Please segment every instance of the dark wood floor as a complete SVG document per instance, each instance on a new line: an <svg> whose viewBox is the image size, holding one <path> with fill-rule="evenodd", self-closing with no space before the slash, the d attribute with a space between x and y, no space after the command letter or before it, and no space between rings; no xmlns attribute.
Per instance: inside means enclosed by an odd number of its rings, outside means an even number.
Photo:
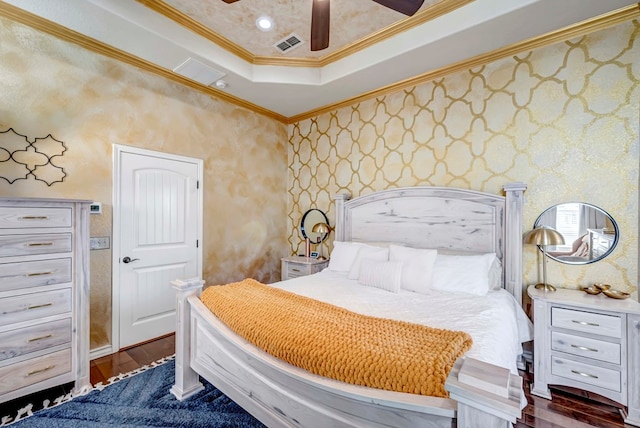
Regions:
<svg viewBox="0 0 640 428"><path fill-rule="evenodd" d="M566 389L552 389L553 401L533 396L528 393L532 375L522 372L528 403L515 427L520 428L530 427L543 428L567 428L598 427L605 428L628 427L632 426L625 425L615 404L604 398L591 396L581 391ZM94 385L99 382L105 383L110 377L131 371L174 353L175 343L174 336L170 335L165 337L124 350L114 354L91 361L91 381ZM41 403L43 398L49 396L50 401L60 396L64 389L57 388L35 396L31 396L1 405L0 417L11 414L8 410L21 408L27 403Z"/></svg>

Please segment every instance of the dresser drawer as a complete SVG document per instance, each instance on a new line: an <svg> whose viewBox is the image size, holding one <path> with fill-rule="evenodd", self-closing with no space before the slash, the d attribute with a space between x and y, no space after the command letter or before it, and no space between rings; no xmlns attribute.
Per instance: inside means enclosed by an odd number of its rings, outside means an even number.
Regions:
<svg viewBox="0 0 640 428"><path fill-rule="evenodd" d="M56 284L71 282L71 258L62 258L60 259L55 259L25 262L11 263L0 264L0 291L14 290Z"/></svg>
<svg viewBox="0 0 640 428"><path fill-rule="evenodd" d="M607 315L563 308L552 307L552 326L562 328L600 335L617 338L621 338L622 332L622 320L620 316Z"/></svg>
<svg viewBox="0 0 640 428"><path fill-rule="evenodd" d="M48 323L44 323L25 328L8 331L0 334L0 361L6 360L33 352L38 351L71 342L71 319L68 318Z"/></svg>
<svg viewBox="0 0 640 428"><path fill-rule="evenodd" d="M5 325L23 321L34 320L47 316L71 312L72 290L69 288L64 289L16 296L0 299L0 325Z"/></svg>
<svg viewBox="0 0 640 428"><path fill-rule="evenodd" d="M617 392L621 392L621 372L596 366L581 363L559 357L552 357L551 368L552 374L558 376Z"/></svg>
<svg viewBox="0 0 640 428"><path fill-rule="evenodd" d="M607 362L615 364L621 364L621 345L618 343L613 343L594 339L575 335L573 335L552 331L551 341L552 349L554 350Z"/></svg>
<svg viewBox="0 0 640 428"><path fill-rule="evenodd" d="M60 234L38 234L10 235L0 236L0 257L26 255L69 252L72 248L72 238L70 233L64 233Z"/></svg>
<svg viewBox="0 0 640 428"><path fill-rule="evenodd" d="M72 227L72 212L71 208L42 207L0 207L0 229L31 228Z"/></svg>
<svg viewBox="0 0 640 428"><path fill-rule="evenodd" d="M71 352L69 348L61 351L56 352L0 368L0 395L16 390L20 388L40 382L71 371Z"/></svg>

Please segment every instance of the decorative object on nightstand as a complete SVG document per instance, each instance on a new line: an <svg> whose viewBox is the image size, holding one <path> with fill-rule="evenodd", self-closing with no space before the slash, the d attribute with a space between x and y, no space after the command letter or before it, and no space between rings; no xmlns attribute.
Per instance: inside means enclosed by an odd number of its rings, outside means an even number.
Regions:
<svg viewBox="0 0 640 428"><path fill-rule="evenodd" d="M546 291L556 291L555 287L547 283L546 267L547 265L547 256L546 247L552 245L564 245L564 237L558 232L550 227L540 226L525 234L523 241L526 244L533 244L538 246L541 250L543 254L543 283L536 284L535 287L544 289Z"/></svg>
<svg viewBox="0 0 640 428"><path fill-rule="evenodd" d="M530 393L551 400L549 385L562 385L594 392L628 407L621 412L627 424L640 426L640 312L640 303L632 299L621 300L608 298L600 294L592 295L577 290L561 289L554 293L547 293L530 285L527 292L533 301L534 321L534 383Z"/></svg>
<svg viewBox="0 0 640 428"><path fill-rule="evenodd" d="M320 254L317 259L320 260L328 260L323 254L323 246L322 241L324 241L332 229L328 224L324 223L318 223L314 225L312 231L318 234L319 236L317 244L320 245Z"/></svg>
<svg viewBox="0 0 640 428"><path fill-rule="evenodd" d="M298 256L293 256L289 257L281 258L281 281L312 274L319 272L327 267L330 261L326 260L320 260L315 258Z"/></svg>
<svg viewBox="0 0 640 428"><path fill-rule="evenodd" d="M580 287L581 290L587 293L592 295L596 295L602 293L606 296L612 298L621 300L630 297L630 294L619 290L614 289L613 290L609 284L596 283L586 287Z"/></svg>

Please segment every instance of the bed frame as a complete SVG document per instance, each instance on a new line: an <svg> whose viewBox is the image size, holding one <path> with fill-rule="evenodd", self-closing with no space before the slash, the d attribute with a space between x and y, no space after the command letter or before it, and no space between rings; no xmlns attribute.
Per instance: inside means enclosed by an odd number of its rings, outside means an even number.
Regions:
<svg viewBox="0 0 640 428"><path fill-rule="evenodd" d="M205 283L199 279L172 282L177 294L176 362L175 384L170 391L181 401L203 389L200 375L269 427L339 427L346 426L389 427L434 427L475 426L481 420L483 426L506 426L520 415L517 375L511 378L513 389L510 399L496 397L457 382L457 372L462 360L457 361L445 385L453 397L448 399L387 391L347 384L312 374L273 357L236 335L207 309L198 298ZM496 253L503 263L503 285L520 303L522 290L522 215L524 183L504 185L505 197L470 190L436 187L417 187L386 190L350 200L346 195L336 195L336 241L352 241L400 242L417 247Z"/></svg>

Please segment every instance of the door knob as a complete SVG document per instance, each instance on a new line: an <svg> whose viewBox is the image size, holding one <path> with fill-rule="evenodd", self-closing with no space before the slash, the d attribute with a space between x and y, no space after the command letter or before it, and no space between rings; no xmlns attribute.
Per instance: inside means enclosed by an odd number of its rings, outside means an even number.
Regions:
<svg viewBox="0 0 640 428"><path fill-rule="evenodd" d="M136 258L132 259L131 258L127 256L122 259L123 263L127 264L128 263L138 260L140 259Z"/></svg>

